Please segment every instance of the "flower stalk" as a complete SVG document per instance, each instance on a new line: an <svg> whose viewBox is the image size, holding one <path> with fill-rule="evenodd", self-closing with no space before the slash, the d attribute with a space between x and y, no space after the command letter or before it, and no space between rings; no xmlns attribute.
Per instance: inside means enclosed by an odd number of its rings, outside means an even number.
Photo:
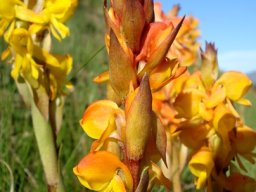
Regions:
<svg viewBox="0 0 256 192"><path fill-rule="evenodd" d="M57 147L55 141L55 136L52 128L49 123L45 119L40 112L34 102L32 102L31 109L32 115L32 119L34 131L41 159L48 187L48 191L51 192L64 192L64 183L63 185L61 170L59 166L58 159Z"/></svg>
<svg viewBox="0 0 256 192"><path fill-rule="evenodd" d="M255 162L252 151L255 146L255 131L245 126L238 113L233 106L233 102L249 106L251 102L243 97L253 83L241 72L229 71L218 77L217 51L213 44L207 43L206 50L199 55L199 44L197 40L199 33L197 28L198 22L193 16L183 17L178 17L179 6L175 6L167 16L162 12L160 4L153 4L153 0L104 0L104 11L107 28L105 39L109 62L109 69L95 78L95 83L107 82L109 99L95 101L85 111L80 123L85 132L95 140L92 144L90 153L85 156L74 168L74 172L82 185L92 190L99 191L141 191L151 191L155 185L163 185L168 192L172 189L176 192L184 191L181 179L182 171L187 161L189 169L195 177L195 188L201 190L213 191L215 187L223 191L234 189L232 185L235 179L241 180L244 176L239 173L233 173L230 167L233 160L237 161L240 167L243 168L239 155L251 162ZM255 180L245 177L245 183L248 187L247 191L251 190L251 183L256 184ZM188 72L187 67L192 66L200 60L201 64L195 67L193 72ZM99 167L109 174L105 176L100 173ZM159 162L163 162L167 167L159 167Z"/></svg>

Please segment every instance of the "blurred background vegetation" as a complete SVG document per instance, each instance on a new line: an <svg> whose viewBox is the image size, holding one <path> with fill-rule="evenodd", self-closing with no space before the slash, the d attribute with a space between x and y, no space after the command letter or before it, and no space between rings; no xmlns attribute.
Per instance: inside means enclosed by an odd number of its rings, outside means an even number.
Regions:
<svg viewBox="0 0 256 192"><path fill-rule="evenodd" d="M66 97L62 128L57 139L60 146L60 162L62 169L67 192L72 191L76 192L81 191L86 191L86 189L80 185L72 170L73 168L89 150L89 145L91 141L86 135L80 127L79 122L85 108L93 101L97 99L104 98L105 90L104 85L96 85L91 81L95 76L107 68L107 59L105 50L99 51L88 64L88 62L97 51L104 46L104 37L105 27L102 7L103 1L88 0L81 1L73 17L69 20L67 25L70 27L71 35L61 43L53 41L53 49L55 53L68 53L72 55L74 60L73 72L75 76L72 80L75 90ZM34 191L39 192L47 191L45 180L33 131L30 111L26 108L18 93L14 82L10 75L10 65L0 60L0 160L8 165L12 172L14 177L14 191L19 192ZM256 110L255 90L253 89L248 95L253 104L253 107L247 108L239 106L239 110L244 114L244 119L248 126L256 128L256 122L255 118ZM0 162L0 192L10 191L10 174L6 166ZM188 185L193 183L193 179L187 168L183 175L183 181ZM256 168L251 166L248 173L256 179ZM7 46L0 40L0 52ZM87 65L78 73L74 73L83 65Z"/></svg>

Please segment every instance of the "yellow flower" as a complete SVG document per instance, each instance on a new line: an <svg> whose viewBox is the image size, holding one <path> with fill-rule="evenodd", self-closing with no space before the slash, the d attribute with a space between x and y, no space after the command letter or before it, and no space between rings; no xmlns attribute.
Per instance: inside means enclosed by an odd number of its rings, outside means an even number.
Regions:
<svg viewBox="0 0 256 192"><path fill-rule="evenodd" d="M26 29L20 28L16 28L18 29L14 29L10 37L9 42L10 46L12 47L16 54L15 61L13 68L11 72L12 77L16 80L19 75L27 76L28 78L30 75L32 79L29 80L35 79L34 80L36 81L39 77L39 71L40 65L37 64L33 59L33 45L32 40L29 33Z"/></svg>
<svg viewBox="0 0 256 192"><path fill-rule="evenodd" d="M178 117L183 117L187 119L190 119L198 115L199 111L199 106L201 99L201 95L196 92L192 91L191 92L185 93L180 94L176 99L174 105L174 106L178 113Z"/></svg>
<svg viewBox="0 0 256 192"><path fill-rule="evenodd" d="M47 0L45 3L43 10L41 10L37 13L31 10L24 7L20 6L15 7L16 15L17 18L23 21L31 22L33 24L29 27L29 31L32 33L36 33L47 28L49 28L51 32L56 39L60 40L64 38L69 35L69 29L63 24L61 23L63 22L72 14L77 4L77 0Z"/></svg>
<svg viewBox="0 0 256 192"><path fill-rule="evenodd" d="M18 28L13 30L9 40L10 47L13 48L16 54L15 60L11 74L14 79L17 79L19 75L23 76L30 84L32 88L36 88L40 84L44 86L46 90L50 89L49 95L51 100L53 100L60 93L66 77L71 70L72 66L72 58L68 55L53 55L41 48L33 44L30 32L22 28ZM45 83L45 78L49 79L49 83ZM46 74L46 70L48 71Z"/></svg>
<svg viewBox="0 0 256 192"><path fill-rule="evenodd" d="M215 130L220 138L221 145L216 146L215 150L217 150L215 154L218 162L216 163L216 167L220 168L221 169L227 166L232 158L233 157L232 148L229 136L229 132L230 132L234 129L235 129L236 122L236 118L229 109L225 105L221 104L216 107L216 108L214 112L214 115L212 123Z"/></svg>
<svg viewBox="0 0 256 192"><path fill-rule="evenodd" d="M252 81L244 74L240 72L233 71L229 71L229 72L224 73L216 83L217 84L222 84L225 88L226 95L229 99L239 102L240 100L247 92L252 85ZM243 103L242 100L241 102Z"/></svg>
<svg viewBox="0 0 256 192"><path fill-rule="evenodd" d="M206 147L202 147L201 149L194 154L189 162L189 168L193 175L195 175L197 178L196 185L196 189L202 189L205 185L207 181L210 177L212 170L214 166L214 160L213 162L212 152Z"/></svg>
<svg viewBox="0 0 256 192"><path fill-rule="evenodd" d="M214 107L225 100L227 98L238 103L245 105L251 105L250 101L242 97L244 97L244 96L252 85L252 81L244 74L240 72L232 71L230 71L225 73L217 80L213 86L210 97L208 98L206 103L207 107Z"/></svg>
<svg viewBox="0 0 256 192"><path fill-rule="evenodd" d="M240 161L239 156L241 156L243 157L253 164L255 163L255 155L253 152L256 146L256 131L244 125L239 125L241 126L237 127L236 132L232 132L230 135L232 146L234 149L235 153L239 154L236 156L237 162L238 162L240 167L245 170L245 169L242 162Z"/></svg>
<svg viewBox="0 0 256 192"><path fill-rule="evenodd" d="M90 153L81 160L77 166L72 169L82 185L91 190L98 191L115 191L113 192L125 191L124 189L130 192L133 188L133 184L132 177L126 165L121 162L115 155L109 152L105 151L100 151L96 152Z"/></svg>
<svg viewBox="0 0 256 192"><path fill-rule="evenodd" d="M23 5L23 3L19 0L0 0L0 36L2 36L5 31L9 25L10 30L9 34L11 31L11 29L13 29L15 23L14 19L16 15L15 10L16 5Z"/></svg>
<svg viewBox="0 0 256 192"><path fill-rule="evenodd" d="M236 118L229 109L225 105L221 104L217 106L214 112L213 125L216 131L225 139L224 137L228 137L228 132L235 128Z"/></svg>
<svg viewBox="0 0 256 192"><path fill-rule="evenodd" d="M247 153L252 152L256 145L256 131L246 126L241 126L243 127L239 127L236 129L236 133L234 134L233 141L237 152L240 153Z"/></svg>
<svg viewBox="0 0 256 192"><path fill-rule="evenodd" d="M209 131L209 125L208 125L200 124L202 125L198 125L183 127L179 128L181 129L180 138L182 143L188 147L193 149L197 149L201 147L206 141L206 137Z"/></svg>

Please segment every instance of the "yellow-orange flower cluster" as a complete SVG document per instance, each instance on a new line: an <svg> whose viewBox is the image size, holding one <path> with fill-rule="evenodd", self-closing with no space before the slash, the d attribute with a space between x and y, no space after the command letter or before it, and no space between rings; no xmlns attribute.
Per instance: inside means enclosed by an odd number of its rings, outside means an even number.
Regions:
<svg viewBox="0 0 256 192"><path fill-rule="evenodd" d="M94 165L89 162L92 161L89 157L99 153L106 154L113 160L105 161L105 154L102 158L97 160L98 164L94 166L98 167L102 165L112 176L108 181L108 185L104 184L104 182L100 183L103 188L110 187L115 191L114 185L112 181L120 171L119 170L121 166L127 173L121 178L123 182L118 185L125 186L126 190L131 191L133 190L133 185L138 185L139 177L138 162L142 163L146 167L151 166L151 174L152 180L150 186L154 187L153 180L159 180L168 187L170 187L170 183L163 175L159 167L152 162L154 159L159 160L161 156L160 149L165 146L159 142L163 141L165 136L164 131L152 124L154 123L154 119L151 107L152 102L149 84L148 77L144 75L140 86L135 90L131 89L127 97L124 110L120 108L117 104L109 100L100 100L93 103L86 109L80 123L85 132L91 137L95 139L91 147L91 153L84 158L74 169L75 174L78 175L79 179L84 186L88 187L84 182L93 182L98 177L102 176L102 170L96 171L89 179L85 178L81 180L80 175L87 174L85 171L83 174L84 163L88 161L88 164L93 169ZM81 165L82 172L76 169ZM158 133L158 139L155 134L156 130ZM99 190L96 188L90 188L94 190ZM132 174L133 179L130 179L131 175ZM111 169L114 165L115 169Z"/></svg>
<svg viewBox="0 0 256 192"><path fill-rule="evenodd" d="M234 102L244 105L250 105L250 101L244 98L244 96L252 85L252 81L245 75L239 72L233 71L224 72L218 79L218 73L217 52L213 44L206 43L206 51L201 53L202 60L201 69L192 73L186 73L174 80L159 92L155 93L155 99L153 102L154 109L167 127L173 134L178 135L182 143L192 150L189 162L189 167L192 173L198 178L196 182L196 188L201 189L207 185L211 187L211 177L217 177L222 176L222 181L224 178L228 180L227 176L222 175L235 157L243 169L239 156L246 158L250 162L254 163L252 152L256 144L255 140L256 136L256 132L245 125L233 105ZM222 188L230 191L230 185L221 183L215 178L214 181L218 181Z"/></svg>
<svg viewBox="0 0 256 192"><path fill-rule="evenodd" d="M194 17L181 18L177 15L179 7L175 6L167 16L163 13L159 4L154 5L152 0L112 0L104 3L105 18L108 28L105 37L105 41L109 59L109 70L95 78L96 82L108 81L110 90L119 98L119 105L113 101L107 100L102 100L92 103L85 111L80 123L85 132L95 140L92 145L90 153L74 168L74 172L85 187L98 191L109 190L116 191L120 190L133 191L150 191L155 184L163 184L169 191L172 186L170 180L163 173L158 164L161 159L166 165L170 166L167 161L170 157L169 145L170 135L179 139L191 151L188 165L193 175L197 176L196 183L196 188L201 189L206 187L210 190L213 184L221 189L233 190L232 181L243 178L241 174L232 172L228 176L226 172L232 159L236 159L243 168L238 156L242 156L253 163L252 151L255 146L255 131L245 126L238 113L233 106L234 102L245 105L250 105L250 101L244 98L252 83L248 77L240 72L230 71L218 76L217 52L213 44L206 44L206 51L201 53L201 69L190 74L186 68L196 62L199 54L197 38L199 34L197 27L198 22ZM251 188L252 179L248 178L244 182ZM100 170L104 170L107 174L103 177ZM239 82L234 81L239 78Z"/></svg>
<svg viewBox="0 0 256 192"><path fill-rule="evenodd" d="M1 58L6 59L11 53L13 58L12 66L13 66L11 74L16 81L20 76L34 89L41 89L41 91L46 92L51 100L55 99L60 92L61 88L65 82L65 79L71 70L72 66L72 57L68 55L56 55L49 52L51 48L51 35L60 40L69 35L69 29L62 23L72 14L77 4L77 0L66 0L62 1L50 0L40 1L2 0L0 8L0 36L3 35L5 40L9 46L2 54Z"/></svg>
<svg viewBox="0 0 256 192"><path fill-rule="evenodd" d="M180 19L179 23L165 22L158 22L154 21L154 12L152 0L144 0L126 1L112 0L109 7L107 1L104 3L105 17L108 27L105 37L106 45L109 57L109 70L98 76L95 80L97 82L108 81L112 89L121 101L122 105L120 108L114 101L104 100L98 101L89 106L80 122L82 127L89 136L95 139L91 147L91 154L101 151L106 151L110 152L120 159L127 167L132 177L132 186L127 186L127 176L122 177L123 182L126 190L131 191L137 189L151 190L155 183L161 183L170 190L171 184L163 174L160 168L156 164L161 158L165 159L166 137L165 131L161 123L156 117L152 110L152 92L157 91L173 79L176 78L186 71L186 67L181 67L178 59L174 58L168 59L167 54L172 44L182 25L184 18ZM115 170L112 170L113 179L118 171L118 165ZM80 183L90 182L88 180ZM74 171L77 175L76 167ZM112 179L108 179L110 184Z"/></svg>

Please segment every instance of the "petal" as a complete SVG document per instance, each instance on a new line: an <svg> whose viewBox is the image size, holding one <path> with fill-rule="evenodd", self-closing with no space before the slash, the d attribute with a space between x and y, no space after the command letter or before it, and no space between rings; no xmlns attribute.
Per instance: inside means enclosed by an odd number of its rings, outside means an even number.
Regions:
<svg viewBox="0 0 256 192"><path fill-rule="evenodd" d="M43 25L37 24L31 24L29 28L29 32L32 34L34 34L38 33L38 32L46 29L47 27Z"/></svg>
<svg viewBox="0 0 256 192"><path fill-rule="evenodd" d="M234 136L233 141L235 145L236 151L239 153L248 153L252 151L255 148L256 144L256 131L246 126L242 126L244 127L238 127Z"/></svg>
<svg viewBox="0 0 256 192"><path fill-rule="evenodd" d="M11 21L9 21L5 19L0 19L0 37L3 35L8 26L10 22Z"/></svg>
<svg viewBox="0 0 256 192"><path fill-rule="evenodd" d="M248 106L252 106L252 105L251 101L245 98L240 98L240 99L236 101L238 103L242 105Z"/></svg>
<svg viewBox="0 0 256 192"><path fill-rule="evenodd" d="M196 183L196 188L198 189L202 189L207 181L208 177L210 177L211 172L214 166L214 163L211 151L206 147L202 147L201 149L194 154L189 162L189 168L193 175L194 175L199 178L198 179Z"/></svg>
<svg viewBox="0 0 256 192"><path fill-rule="evenodd" d="M10 20L14 18L15 16L15 12L14 8L16 3L15 0L10 0L6 1L1 1L0 8L0 17L3 18Z"/></svg>
<svg viewBox="0 0 256 192"><path fill-rule="evenodd" d="M69 0L71 3L66 11L64 16L61 18L60 17L61 22L65 22L68 18L69 19L70 16L73 15L74 12L76 7L77 7L78 3L78 0Z"/></svg>
<svg viewBox="0 0 256 192"><path fill-rule="evenodd" d="M59 41L59 37L61 37L63 39L69 35L69 28L67 27L63 24L53 17L52 17L50 21L51 21L52 26L50 28L52 32L54 31L53 35L56 35L57 32L58 36L57 38Z"/></svg>
<svg viewBox="0 0 256 192"><path fill-rule="evenodd" d="M31 67L31 76L35 79L37 80L39 77L39 71L37 70L39 70L37 65L35 61L30 57L27 56L29 61L30 61Z"/></svg>
<svg viewBox="0 0 256 192"><path fill-rule="evenodd" d="M21 66L22 68L23 58L19 55L17 54L15 59L15 63L14 64L11 72L11 76L15 79L17 79L20 74Z"/></svg>
<svg viewBox="0 0 256 192"><path fill-rule="evenodd" d="M15 23L16 25L15 21L12 21L11 24L9 22L5 23L2 24L4 25L6 24L9 25L5 33L4 34L4 40L7 42L9 42L10 36L11 36L13 31L15 27ZM7 26L3 29L4 30L5 30ZM0 23L1 25L2 23ZM3 25L2 27L4 27ZM2 33L1 31L0 33Z"/></svg>
<svg viewBox="0 0 256 192"><path fill-rule="evenodd" d="M150 76L150 81L151 89L154 91L158 90L171 81L173 79L177 77L175 77L179 72L180 74L178 75L180 75L186 71L186 68L183 69L185 70L179 71L182 68L179 68L178 62L176 59L170 60L168 59L157 66L152 72Z"/></svg>
<svg viewBox="0 0 256 192"><path fill-rule="evenodd" d="M183 144L190 148L195 149L201 148L200 147L205 142L206 138L206 137L209 131L209 126L203 125L196 125L192 126L193 125L186 127L182 127L181 133L180 134L180 138Z"/></svg>
<svg viewBox="0 0 256 192"><path fill-rule="evenodd" d="M166 29L161 33L163 34L156 39L154 40L158 42L154 42L155 46L153 51L150 55L145 66L142 71L140 71L138 75L141 79L143 77L144 73L146 73L150 74L153 69L165 58L167 53L177 34L183 22L185 17L184 17L176 27L172 30L173 27L171 26L166 27Z"/></svg>
<svg viewBox="0 0 256 192"><path fill-rule="evenodd" d="M94 82L96 83L100 83L105 82L109 80L109 71L106 71L102 73L93 79Z"/></svg>
<svg viewBox="0 0 256 192"><path fill-rule="evenodd" d="M60 42L62 39L60 35L54 26L55 25L50 25L50 30L53 36Z"/></svg>
<svg viewBox="0 0 256 192"><path fill-rule="evenodd" d="M29 22L34 23L41 24L45 24L49 22L49 18L48 16L44 14L40 14L40 13L38 14L31 10L26 8L27 7L20 6L16 6L15 8L16 16L18 19Z"/></svg>
<svg viewBox="0 0 256 192"><path fill-rule="evenodd" d="M1 56L1 60L5 60L11 53L11 48L9 47L7 48L2 52Z"/></svg>
<svg viewBox="0 0 256 192"><path fill-rule="evenodd" d="M229 72L224 73L216 83L218 83L223 84L226 90L226 94L228 98L235 101L240 99L241 98L246 94L248 90L252 85L252 81L244 74L240 72L233 71L229 71Z"/></svg>
<svg viewBox="0 0 256 192"><path fill-rule="evenodd" d="M110 183L106 189L104 189L104 192L125 192L126 190L125 186L123 182L123 181L120 176L116 175L115 175L113 179L112 179Z"/></svg>
<svg viewBox="0 0 256 192"><path fill-rule="evenodd" d="M101 100L93 103L87 108L83 115L83 117L80 121L80 124L85 132L91 137L95 139L99 139L108 126L109 120L114 114L115 112L118 108L117 104L111 101L107 100Z"/></svg>
<svg viewBox="0 0 256 192"><path fill-rule="evenodd" d="M167 179L164 175L162 171L155 163L151 162L151 170L150 168L151 174L154 178L155 179L156 179L169 190L171 189L172 184L169 179ZM153 182L152 180L149 182Z"/></svg>
<svg viewBox="0 0 256 192"><path fill-rule="evenodd" d="M236 118L230 110L224 105L218 105L215 110L214 112L213 125L216 131L222 135L223 136L225 135L235 127L236 119Z"/></svg>
<svg viewBox="0 0 256 192"><path fill-rule="evenodd" d="M11 36L10 34L9 43L11 46L15 51L17 53L24 56L24 55L28 53L27 46L29 43L29 41L31 41L29 33L26 29L22 28L17 28L13 30Z"/></svg>
<svg viewBox="0 0 256 192"><path fill-rule="evenodd" d="M225 88L221 85L215 84L211 91L211 95L207 98L206 98L205 102L205 106L208 108L212 108L216 106L225 100L226 96L226 92Z"/></svg>
<svg viewBox="0 0 256 192"><path fill-rule="evenodd" d="M41 48L42 47L34 46L33 49L33 56L41 63L45 63L43 64L47 63L48 67L57 68L61 68L65 66L61 66L57 58L53 55L47 51Z"/></svg>
<svg viewBox="0 0 256 192"><path fill-rule="evenodd" d="M189 92L179 94L175 101L174 106L178 113L178 116L175 116L180 118L182 118L180 117L190 119L194 117L199 113L199 109L201 101L202 96L198 91L194 90Z"/></svg>
<svg viewBox="0 0 256 192"><path fill-rule="evenodd" d="M81 160L77 166L73 168L73 170L75 174L78 178L82 185L92 190L99 191L104 189L108 187L108 186L115 177L115 175L119 175L122 179L125 184L126 187L131 190L132 188L132 178L130 173L127 167L113 154L109 152L105 151L100 151L96 152L90 153ZM118 180L118 184L120 182L119 178Z"/></svg>
<svg viewBox="0 0 256 192"><path fill-rule="evenodd" d="M174 79L171 83L170 94L170 98L176 98L176 96L180 94L183 90L186 83L189 78L189 74L190 73L186 72L180 76L178 77L180 78Z"/></svg>
<svg viewBox="0 0 256 192"><path fill-rule="evenodd" d="M62 22L64 22L73 14L74 10L76 7L78 3L77 0L60 0L54 1L48 0L45 5L46 9L44 10L45 14L47 14L51 15L56 18Z"/></svg>
<svg viewBox="0 0 256 192"><path fill-rule="evenodd" d="M115 117L113 116L111 116L109 120L108 126L101 135L101 136L98 140L94 141L91 147L91 151L98 151L104 144L104 143L113 131L117 130L116 129Z"/></svg>

